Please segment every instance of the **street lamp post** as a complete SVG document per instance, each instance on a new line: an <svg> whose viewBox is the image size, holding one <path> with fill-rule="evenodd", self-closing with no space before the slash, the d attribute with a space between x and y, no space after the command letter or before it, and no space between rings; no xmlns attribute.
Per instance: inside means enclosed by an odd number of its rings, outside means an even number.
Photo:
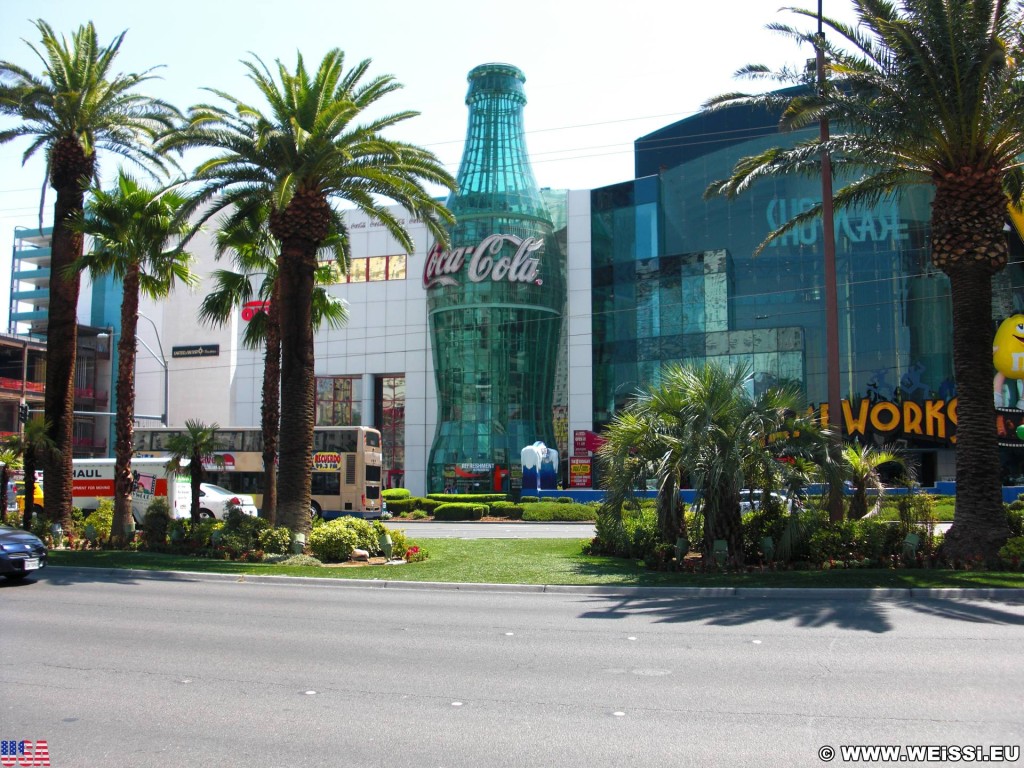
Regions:
<svg viewBox="0 0 1024 768"><path fill-rule="evenodd" d="M140 312L138 317L147 321L153 328L159 352L159 355L136 333L136 341L142 345L158 363L163 369L164 386L163 399L163 412L161 418L162 426L169 426L169 366L163 350L160 335L156 325L152 319Z"/></svg>

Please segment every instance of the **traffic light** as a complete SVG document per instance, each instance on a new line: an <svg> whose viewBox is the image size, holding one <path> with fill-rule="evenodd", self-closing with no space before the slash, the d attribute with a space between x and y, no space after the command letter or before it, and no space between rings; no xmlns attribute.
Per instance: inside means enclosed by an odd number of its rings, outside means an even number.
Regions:
<svg viewBox="0 0 1024 768"><path fill-rule="evenodd" d="M26 424L29 419L29 405L26 403L21 403L19 406L19 422L22 424Z"/></svg>

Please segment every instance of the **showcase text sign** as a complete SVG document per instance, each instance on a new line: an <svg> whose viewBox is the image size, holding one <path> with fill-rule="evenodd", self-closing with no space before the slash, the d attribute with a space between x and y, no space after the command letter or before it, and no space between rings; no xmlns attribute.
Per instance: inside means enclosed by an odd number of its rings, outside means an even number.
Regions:
<svg viewBox="0 0 1024 768"><path fill-rule="evenodd" d="M172 347L172 358L181 358L212 357L219 356L219 344L209 344L205 345L196 345Z"/></svg>

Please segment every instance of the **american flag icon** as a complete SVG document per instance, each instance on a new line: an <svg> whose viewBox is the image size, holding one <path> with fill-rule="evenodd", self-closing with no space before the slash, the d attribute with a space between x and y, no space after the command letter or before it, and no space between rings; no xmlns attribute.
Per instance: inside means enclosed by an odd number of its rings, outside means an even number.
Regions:
<svg viewBox="0 0 1024 768"><path fill-rule="evenodd" d="M0 766L7 768L18 766L26 767L35 766L47 767L51 765L49 759L48 746L45 740L36 741L26 740L0 740Z"/></svg>

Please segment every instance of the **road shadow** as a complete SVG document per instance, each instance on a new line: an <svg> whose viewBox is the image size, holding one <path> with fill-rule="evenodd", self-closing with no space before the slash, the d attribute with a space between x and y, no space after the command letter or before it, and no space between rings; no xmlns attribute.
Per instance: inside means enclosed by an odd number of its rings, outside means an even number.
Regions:
<svg viewBox="0 0 1024 768"><path fill-rule="evenodd" d="M910 610L945 619L995 625L1024 626L1024 606L982 599L916 598L905 599L891 598L833 598L795 597L791 598L726 596L708 598L692 597L604 596L590 599L596 607L580 614L581 619L616 620L626 618L647 618L657 623L701 623L711 626L735 627L762 622L784 623L801 628L831 627L875 634L890 632L896 627L891 616L896 609Z"/></svg>
<svg viewBox="0 0 1024 768"><path fill-rule="evenodd" d="M594 603L599 602L606 607L584 611L579 618L613 620L631 617L647 618L657 623L703 623L707 625L733 627L765 621L792 624L799 627L818 628L830 626L873 633L885 633L895 628L887 616L891 606L884 601L756 598L752 599L729 596L718 598L681 597L623 597L594 598Z"/></svg>

